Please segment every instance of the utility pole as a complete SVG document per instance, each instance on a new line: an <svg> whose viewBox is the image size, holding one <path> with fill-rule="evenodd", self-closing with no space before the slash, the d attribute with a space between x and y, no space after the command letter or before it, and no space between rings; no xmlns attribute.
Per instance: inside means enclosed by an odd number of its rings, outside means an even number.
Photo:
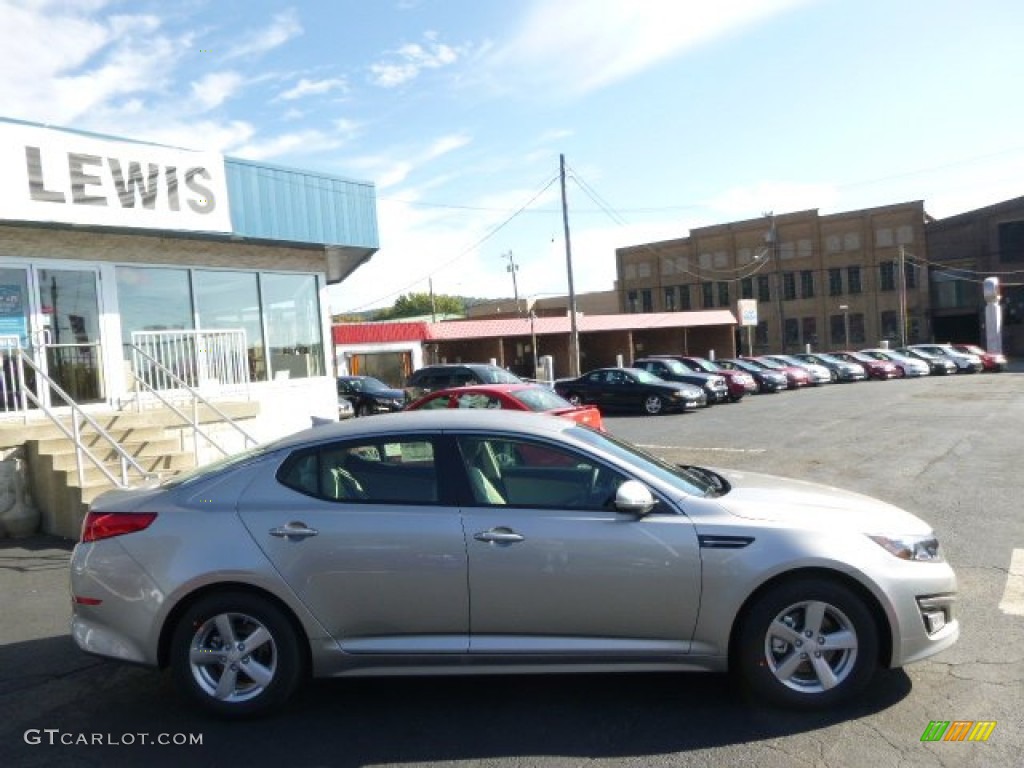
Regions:
<svg viewBox="0 0 1024 768"><path fill-rule="evenodd" d="M560 170L561 192L567 268L569 301L570 327L570 376L575 378L580 376L580 356L576 304L576 298L574 288L572 261L565 180L565 161L564 154L560 154Z"/></svg>
<svg viewBox="0 0 1024 768"><path fill-rule="evenodd" d="M518 265L515 264L512 251L510 251L505 254L502 254L501 258L508 258L508 264L505 270L511 274L513 283L515 307L517 316L521 314L520 310L516 274L518 270Z"/></svg>
<svg viewBox="0 0 1024 768"><path fill-rule="evenodd" d="M907 341L907 310L905 252L905 246L901 244L899 248L898 268L899 272L898 276L899 282L899 328L900 348L906 347Z"/></svg>
<svg viewBox="0 0 1024 768"><path fill-rule="evenodd" d="M431 309L431 322L436 324L436 309L435 298L432 283L432 277L428 277L428 283L430 299Z"/></svg>

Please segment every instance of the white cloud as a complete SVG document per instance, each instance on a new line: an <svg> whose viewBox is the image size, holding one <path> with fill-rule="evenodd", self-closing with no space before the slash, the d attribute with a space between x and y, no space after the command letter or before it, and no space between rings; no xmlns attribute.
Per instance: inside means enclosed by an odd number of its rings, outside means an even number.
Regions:
<svg viewBox="0 0 1024 768"><path fill-rule="evenodd" d="M303 77L296 85L280 94L277 98L284 100L294 100L311 95L319 95L327 93L333 90L347 90L347 81L342 78L338 78L318 80L311 80Z"/></svg>
<svg viewBox="0 0 1024 768"><path fill-rule="evenodd" d="M213 109L221 104L237 92L245 80L239 73L232 71L210 73L191 84L192 92L197 101L200 108L204 110Z"/></svg>
<svg viewBox="0 0 1024 768"><path fill-rule="evenodd" d="M487 67L492 78L507 80L509 71L528 77L532 88L539 81L581 92L587 92L629 77L693 48L811 0L732 0L712 4L704 0L611 0L601 3L599 13L591 0L560 0L556 3L537 0L510 41L492 52Z"/></svg>
<svg viewBox="0 0 1024 768"><path fill-rule="evenodd" d="M459 49L437 42L435 34L427 33L426 45L414 44L407 44L388 54L388 59L370 66L371 82L385 88L393 88L415 79L425 69L436 69L456 63L460 55Z"/></svg>
<svg viewBox="0 0 1024 768"><path fill-rule="evenodd" d="M342 136L314 129L282 134L273 137L250 141L234 149L232 154L245 159L260 160L290 155L307 155L312 153L334 149L343 145L346 139Z"/></svg>
<svg viewBox="0 0 1024 768"><path fill-rule="evenodd" d="M252 56L264 53L282 45L302 33L303 29L294 10L288 10L276 15L269 26L259 30L250 31L241 35L240 41L230 48L226 54L226 58L232 58Z"/></svg>

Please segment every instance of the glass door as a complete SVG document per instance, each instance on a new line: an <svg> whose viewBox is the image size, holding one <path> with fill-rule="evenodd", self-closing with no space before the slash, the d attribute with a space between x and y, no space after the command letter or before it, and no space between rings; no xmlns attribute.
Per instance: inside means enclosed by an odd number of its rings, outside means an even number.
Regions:
<svg viewBox="0 0 1024 768"><path fill-rule="evenodd" d="M35 278L39 328L36 345L38 351L37 360L54 382L79 404L101 402L105 399L102 369L97 278L96 270L58 269L35 267ZM59 407L66 404L59 398L51 398L52 405Z"/></svg>
<svg viewBox="0 0 1024 768"><path fill-rule="evenodd" d="M6 412L20 409L20 400L17 349L29 347L29 332L30 306L28 284L28 271L27 267L0 266L0 412Z"/></svg>

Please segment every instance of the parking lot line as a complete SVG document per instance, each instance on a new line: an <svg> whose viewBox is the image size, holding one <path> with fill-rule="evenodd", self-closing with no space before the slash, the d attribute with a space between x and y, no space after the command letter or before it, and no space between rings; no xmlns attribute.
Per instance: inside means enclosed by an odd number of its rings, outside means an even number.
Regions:
<svg viewBox="0 0 1024 768"><path fill-rule="evenodd" d="M1007 582L999 608L1002 612L1013 615L1024 615L1024 549L1014 549L1012 555L1007 577Z"/></svg>

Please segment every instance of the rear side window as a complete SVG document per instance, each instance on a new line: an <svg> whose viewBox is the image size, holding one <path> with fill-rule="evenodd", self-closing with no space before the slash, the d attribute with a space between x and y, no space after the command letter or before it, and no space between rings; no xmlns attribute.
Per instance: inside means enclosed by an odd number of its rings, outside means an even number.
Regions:
<svg viewBox="0 0 1024 768"><path fill-rule="evenodd" d="M433 443L428 440L416 439L407 441L397 440L332 444L296 452L285 461L277 475L278 481L297 492L325 500L349 503L432 504L438 501L438 480Z"/></svg>

